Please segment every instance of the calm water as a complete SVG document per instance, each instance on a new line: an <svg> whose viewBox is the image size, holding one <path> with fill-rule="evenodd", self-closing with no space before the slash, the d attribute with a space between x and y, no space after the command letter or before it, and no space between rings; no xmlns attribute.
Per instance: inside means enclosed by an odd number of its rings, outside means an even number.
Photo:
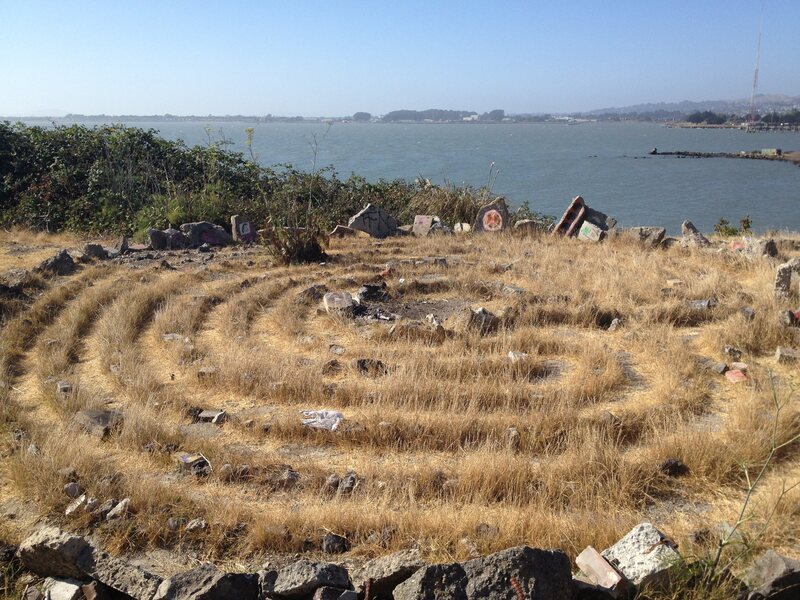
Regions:
<svg viewBox="0 0 800 600"><path fill-rule="evenodd" d="M648 150L738 151L765 148L800 149L800 133L746 133L736 130L707 130L673 129L647 123L589 123L571 126L553 124L485 125L333 124L272 123L256 125L253 152L262 164L290 163L303 170L312 170L314 135L317 139L317 167L333 165L343 177L354 171L370 180L425 176L435 182L481 185L488 183L491 162L499 172L491 187L515 206L527 200L533 210L559 216L572 197L581 194L589 205L614 217L623 225L660 225L676 233L682 220L689 217L701 230L711 230L721 216L735 223L742 217L750 214L755 229L782 228L800 230L800 167L785 163L726 159L687 159L647 156ZM192 146L223 137L234 142L229 148L245 152L245 123L134 123L139 127L152 127L168 138L180 138Z"/></svg>

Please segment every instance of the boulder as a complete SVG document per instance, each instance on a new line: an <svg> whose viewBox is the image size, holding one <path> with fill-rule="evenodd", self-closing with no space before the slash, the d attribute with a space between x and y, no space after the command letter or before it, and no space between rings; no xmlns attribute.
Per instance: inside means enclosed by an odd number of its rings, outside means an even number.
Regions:
<svg viewBox="0 0 800 600"><path fill-rule="evenodd" d="M681 227L683 236L681 240L681 245L688 247L707 247L711 245L711 242L695 227L691 221L685 220Z"/></svg>
<svg viewBox="0 0 800 600"><path fill-rule="evenodd" d="M316 284L304 289L295 296L295 302L299 304L307 304L320 302L323 298L325 294L329 291L326 285L322 284Z"/></svg>
<svg viewBox="0 0 800 600"><path fill-rule="evenodd" d="M217 568L210 564L203 564L195 569L173 576L163 581L159 586L153 600L228 600L234 598L238 600L256 600L259 596L259 576L255 574L229 574L220 572Z"/></svg>
<svg viewBox="0 0 800 600"><path fill-rule="evenodd" d="M748 600L759 600L768 598L770 600L791 600L800 597L800 561L785 557L772 550L768 550L756 560L745 576L745 580L751 590Z"/></svg>
<svg viewBox="0 0 800 600"><path fill-rule="evenodd" d="M349 595L355 593L351 591L338 588L328 587L317 588L311 600L345 600L351 596ZM357 596L353 596L353 600L357 600Z"/></svg>
<svg viewBox="0 0 800 600"><path fill-rule="evenodd" d="M778 248L774 239L770 238L765 239L755 238L745 238L744 247L744 253L751 258L768 257L778 257Z"/></svg>
<svg viewBox="0 0 800 600"><path fill-rule="evenodd" d="M75 414L74 419L86 432L102 439L108 436L112 431L121 427L123 422L123 417L122 413L118 411L97 409L84 409Z"/></svg>
<svg viewBox="0 0 800 600"><path fill-rule="evenodd" d="M397 552L393 554L368 561L353 574L353 581L356 593L363 596L366 590L369 581L370 597L376 600L391 599L395 588L410 577L424 565L419 552L416 548Z"/></svg>
<svg viewBox="0 0 800 600"><path fill-rule="evenodd" d="M779 363L794 363L800 361L800 353L796 350L789 348L781 347L777 347L775 355L775 360Z"/></svg>
<svg viewBox="0 0 800 600"><path fill-rule="evenodd" d="M190 247L191 243L188 237L180 231L173 228L169 228L163 231L166 238L166 250L183 249Z"/></svg>
<svg viewBox="0 0 800 600"><path fill-rule="evenodd" d="M463 565L456 563L436 564L421 568L410 577L395 587L393 595L393 600L467 600L466 590L467 578ZM514 591L507 580L504 587L508 590ZM507 594L503 598L513 600L515 596Z"/></svg>
<svg viewBox="0 0 800 600"><path fill-rule="evenodd" d="M154 250L166 250L167 246L167 238L166 234L162 231L157 229L152 228L148 230L148 236L150 248Z"/></svg>
<svg viewBox="0 0 800 600"><path fill-rule="evenodd" d="M347 552L351 546L345 537L335 534L329 533L322 537L322 552L330 554L341 554Z"/></svg>
<svg viewBox="0 0 800 600"><path fill-rule="evenodd" d="M23 541L18 550L18 555L25 569L41 576L65 577L79 578L83 576L83 572L78 566L79 559L85 554L91 554L94 549L87 540L79 536L66 533L55 527L44 527Z"/></svg>
<svg viewBox="0 0 800 600"><path fill-rule="evenodd" d="M109 253L102 245L94 243L87 243L84 247L83 252L84 256L94 259L101 260L105 260L109 258Z"/></svg>
<svg viewBox="0 0 800 600"><path fill-rule="evenodd" d="M38 272L44 272L57 275L67 275L73 273L75 270L75 262L69 253L66 249L62 249L54 256L42 262L34 270Z"/></svg>
<svg viewBox="0 0 800 600"><path fill-rule="evenodd" d="M357 230L362 231L373 237L380 238L385 238L395 234L395 232L398 228L398 222L394 217L379 207L370 203L358 213L349 219L348 223L348 227Z"/></svg>
<svg viewBox="0 0 800 600"><path fill-rule="evenodd" d="M334 228L329 234L330 237L336 237L341 238L348 237L352 237L356 235L356 230L349 227L343 225L337 224Z"/></svg>
<svg viewBox="0 0 800 600"><path fill-rule="evenodd" d="M559 550L536 549L525 546L521 546L508 549L463 563L463 569L468 581L465 588L467 600L489 599L494 600L506 599L511 600L518 597L520 592L523 598L530 600L558 600L571 597L573 590L572 586L571 563L565 553Z"/></svg>
<svg viewBox="0 0 800 600"><path fill-rule="evenodd" d="M87 576L111 588L134 598L144 598L149 599L153 597L162 581L161 577L148 572L123 560L114 557L97 549L83 554L77 560L77 567Z"/></svg>
<svg viewBox="0 0 800 600"><path fill-rule="evenodd" d="M51 577L47 577L42 584L42 588L45 594L45 598L52 600L82 600L83 594L81 587L82 582L74 579L59 579Z"/></svg>
<svg viewBox="0 0 800 600"><path fill-rule="evenodd" d="M661 227L633 227L625 230L625 234L644 247L658 247L663 241L666 235L666 229Z"/></svg>
<svg viewBox="0 0 800 600"><path fill-rule="evenodd" d="M669 570L680 557L672 542L651 523L641 523L635 527L615 544L602 552L603 557L607 560L630 581L638 587L643 586L656 586L665 582L668 575Z"/></svg>
<svg viewBox="0 0 800 600"><path fill-rule="evenodd" d="M195 222L191 223L185 223L180 226L180 231L188 237L191 246L197 247L205 243L217 246L223 246L232 243L232 238L222 227L208 222Z"/></svg>
<svg viewBox="0 0 800 600"><path fill-rule="evenodd" d="M472 229L475 232L497 232L506 229L509 225L509 212L504 198L500 197L483 206L478 211Z"/></svg>
<svg viewBox="0 0 800 600"><path fill-rule="evenodd" d="M125 517L130 512L130 508L131 502L130 498L125 498L114 506L106 515L105 519L108 521Z"/></svg>
<svg viewBox="0 0 800 600"><path fill-rule="evenodd" d="M279 570L273 586L274 594L280 598L288 600L306 598L310 596L318 589L322 587L331 587L343 589L350 589L351 585L349 576L345 568L331 563L315 563L305 560L301 560L284 567Z"/></svg>
<svg viewBox="0 0 800 600"><path fill-rule="evenodd" d="M482 335L486 335L495 332L498 328L500 324L500 319L495 315L486 309L482 307L475 310L467 307L462 310L455 313L447 319L448 327L458 331L474 331Z"/></svg>
<svg viewBox="0 0 800 600"><path fill-rule="evenodd" d="M323 299L323 306L328 314L336 314L348 316L354 312L355 304L352 295L347 292L340 291L338 292L329 292L324 294Z"/></svg>

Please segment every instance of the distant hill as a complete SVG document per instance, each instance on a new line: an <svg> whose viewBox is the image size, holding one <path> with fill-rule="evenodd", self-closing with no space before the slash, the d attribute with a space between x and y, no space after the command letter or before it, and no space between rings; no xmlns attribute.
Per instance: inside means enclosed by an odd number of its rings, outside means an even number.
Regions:
<svg viewBox="0 0 800 600"><path fill-rule="evenodd" d="M750 98L734 100L685 101L669 103L664 102L640 104L622 107L601 108L579 114L589 115L663 113L688 114L698 112L709 111L732 114L746 114L750 109ZM755 97L756 108L759 112L786 111L800 107L800 96L790 96L779 94L760 94Z"/></svg>

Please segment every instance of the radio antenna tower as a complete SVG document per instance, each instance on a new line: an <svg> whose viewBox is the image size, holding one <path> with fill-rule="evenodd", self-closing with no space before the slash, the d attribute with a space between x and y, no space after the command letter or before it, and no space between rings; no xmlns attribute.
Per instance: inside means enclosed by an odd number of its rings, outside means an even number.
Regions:
<svg viewBox="0 0 800 600"><path fill-rule="evenodd" d="M759 71L761 43L762 37L765 0L762 0L760 22L758 39L756 60L750 105L748 124L748 131L755 131L755 118L756 114L755 109L755 99L757 91Z"/></svg>

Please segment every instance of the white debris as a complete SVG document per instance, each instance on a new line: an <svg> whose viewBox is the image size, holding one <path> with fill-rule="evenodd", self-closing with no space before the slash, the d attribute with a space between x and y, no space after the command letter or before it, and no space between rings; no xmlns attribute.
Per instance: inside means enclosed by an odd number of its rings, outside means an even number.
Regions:
<svg viewBox="0 0 800 600"><path fill-rule="evenodd" d="M300 413L305 417L302 421L303 425L315 428L326 429L330 431L335 431L344 419L343 413L331 410L305 410Z"/></svg>

